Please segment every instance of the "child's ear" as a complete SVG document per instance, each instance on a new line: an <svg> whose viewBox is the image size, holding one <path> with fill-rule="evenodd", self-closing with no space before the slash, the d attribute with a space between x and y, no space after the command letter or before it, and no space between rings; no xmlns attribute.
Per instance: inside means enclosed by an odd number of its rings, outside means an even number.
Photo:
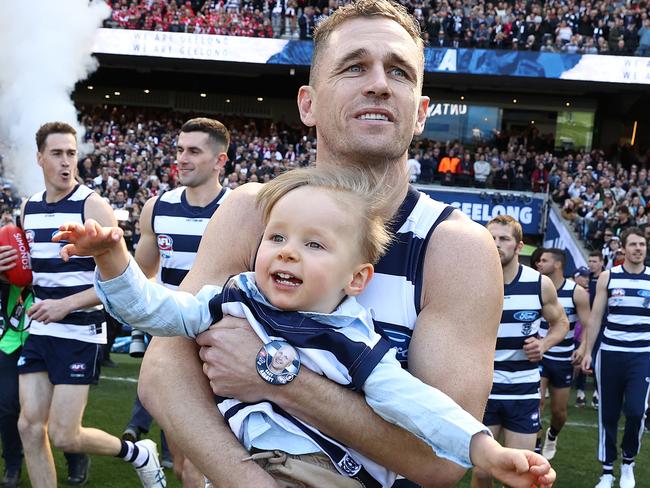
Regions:
<svg viewBox="0 0 650 488"><path fill-rule="evenodd" d="M374 269L373 265L369 263L359 265L353 272L351 281L344 290L347 296L356 296L362 293L374 274Z"/></svg>

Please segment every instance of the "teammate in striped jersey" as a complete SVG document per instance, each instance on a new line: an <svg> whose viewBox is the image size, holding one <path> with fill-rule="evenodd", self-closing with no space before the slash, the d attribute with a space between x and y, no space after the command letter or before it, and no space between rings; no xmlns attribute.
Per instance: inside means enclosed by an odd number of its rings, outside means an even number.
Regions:
<svg viewBox="0 0 650 488"><path fill-rule="evenodd" d="M171 289L176 289L190 269L209 220L230 193L231 189L223 188L219 180L220 173L226 162L230 136L225 126L217 120L201 117L189 120L182 125L176 144L176 163L178 167L178 178L182 186L150 199L145 203L140 217L141 235L135 254L135 260L148 278L156 277L156 281ZM136 396L132 416L122 437L138 440L141 432L148 432L153 419ZM175 472L182 478L185 487L202 485L203 476L186 461L171 441Z"/></svg>
<svg viewBox="0 0 650 488"><path fill-rule="evenodd" d="M631 227L622 232L621 239L625 256L623 264L602 272L596 286L596 295L592 308L589 327L586 336L587 347L582 364L583 371L591 372L591 353L601 326L603 315L607 310L607 315L600 348L596 358L596 369L600 402L598 415L599 421L598 460L602 463L603 471L597 488L608 488L614 485L613 464L617 457L616 443L618 423L622 408L626 418L621 448L622 465L619 486L623 488L635 487L634 468L635 457L639 452L643 429L644 414L647 408L650 389L650 269L645 266L647 243L642 230L637 227Z"/></svg>
<svg viewBox="0 0 650 488"><path fill-rule="evenodd" d="M416 379L401 367L389 342L376 331L369 314L354 298L364 290L374 274L374 264L384 252L391 238L385 228L385 200L374 190L378 183L360 173L327 166L290 171L269 183L258 193L266 227L257 254L254 273L241 273L221 287L205 286L195 297L187 292L173 292L148 281L127 254L118 229L103 228L90 224L70 224L56 240L64 238L70 241L61 254L95 255L99 277L95 286L112 315L156 335L179 335L195 337L227 314L245 318L265 344L284 341L297 349L304 364L342 385L362 390L369 405L385 419L412 432L428 444L437 455L469 468L473 463L512 486L528 486L532 483L550 487L549 464L535 453L504 449L490 435L484 426L444 394ZM276 458L278 449L303 459L321 451L343 479L327 483L319 476L291 476L286 473L276 479L312 486L344 487L357 478L362 487L391 487L396 475L296 419L269 402L245 403L238 400L219 398L218 407L247 450L261 450ZM274 359L291 346L274 346ZM275 475L276 462L264 466Z"/></svg>
<svg viewBox="0 0 650 488"><path fill-rule="evenodd" d="M578 318L585 328L588 323L590 310L588 292L574 282L564 278L564 267L566 256L563 250L555 248L549 248L544 250L537 265L538 271L551 279L558 295L558 299L565 312L569 321L569 331L562 342L548 350L544 355L540 364L541 386L541 409L543 413L546 391L550 390L551 406L551 417L550 426L546 432L542 455L550 461L555 455L557 446L557 437L567 420L570 389L573 377L574 364L581 364L586 346L584 340L579 348L575 350L574 339L574 330ZM545 337L548 332L548 323L543 319L540 326L540 337Z"/></svg>
<svg viewBox="0 0 650 488"><path fill-rule="evenodd" d="M498 215L487 224L487 229L492 235L501 259L504 283L504 305L498 333L494 358L494 378L483 421L498 439L502 436L505 447L525 449L534 449L540 425L539 405L540 401L540 377L538 365L545 353L563 340L569 329L569 324L552 282L549 278L530 268L519 263L519 254L523 244L523 234L520 222L507 215ZM492 486L491 476L475 468L471 486L476 488ZM549 324L548 334L543 339L537 334L542 316Z"/></svg>
<svg viewBox="0 0 650 488"><path fill-rule="evenodd" d="M158 461L155 443L149 440L135 442L124 441L101 430L81 426L90 384L97 383L99 375L98 362L101 345L106 342L104 313L92 284L94 263L86 257L64 262L59 255L60 245L50 240L62 223L72 221L82 224L88 217L106 225L116 226L113 209L91 189L77 184L77 142L75 129L66 123L53 122L42 125L36 134L37 160L43 172L46 190L32 196L23 204L22 219L30 249L33 273L34 304L28 312L31 322L30 333L18 361L21 412L19 426L30 480L34 488L56 487L56 473L50 445L69 451L118 457L133 464L144 487L165 488L166 480Z"/></svg>

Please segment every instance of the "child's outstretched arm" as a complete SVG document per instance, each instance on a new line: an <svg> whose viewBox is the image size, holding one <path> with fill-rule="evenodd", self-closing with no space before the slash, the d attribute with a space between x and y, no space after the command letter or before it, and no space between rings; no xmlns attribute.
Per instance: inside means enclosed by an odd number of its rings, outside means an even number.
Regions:
<svg viewBox="0 0 650 488"><path fill-rule="evenodd" d="M473 464L478 468L488 473L508 486L515 488L529 488L533 487L550 488L555 480L556 474L548 461L539 454L526 450L504 448L491 436L480 433L473 436L470 446L470 454Z"/></svg>
<svg viewBox="0 0 650 488"><path fill-rule="evenodd" d="M123 239L123 231L118 227L104 227L92 219L88 219L84 225L76 223L69 223L61 225L58 233L53 236L52 242L68 242L59 252L64 261L68 261L71 256L92 256L95 260L102 280L108 280L120 275L127 268L129 261L129 254Z"/></svg>

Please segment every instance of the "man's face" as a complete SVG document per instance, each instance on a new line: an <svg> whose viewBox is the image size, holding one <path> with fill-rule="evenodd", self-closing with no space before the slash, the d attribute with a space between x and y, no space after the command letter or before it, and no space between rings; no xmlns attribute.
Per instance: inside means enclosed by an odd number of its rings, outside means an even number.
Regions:
<svg viewBox="0 0 650 488"><path fill-rule="evenodd" d="M72 189L77 184L75 179L77 164L77 142L74 135L65 133L51 133L45 140L43 151L37 153L37 159L38 163L42 168L45 181L47 186L57 193L63 193Z"/></svg>
<svg viewBox="0 0 650 488"><path fill-rule="evenodd" d="M647 247L646 239L644 237L632 234L627 237L625 247L624 245L625 259L625 263L640 264L644 263L646 255Z"/></svg>
<svg viewBox="0 0 650 488"><path fill-rule="evenodd" d="M302 121L309 126L316 126L319 140L319 160L336 159L346 161L390 162L404 157L414 134L420 134L424 126L429 99L421 96L421 52L415 42L399 24L386 17L352 19L344 22L332 33L324 46L313 78L314 86L300 88L299 105Z"/></svg>
<svg viewBox="0 0 650 488"><path fill-rule="evenodd" d="M294 352L292 348L287 346L279 348L275 353L271 364L272 368L279 372L283 371L286 367L290 365L295 358Z"/></svg>
<svg viewBox="0 0 650 488"><path fill-rule="evenodd" d="M543 253L540 258L537 264L537 270L542 274L548 276L552 275L556 269L557 262L554 257L551 253Z"/></svg>
<svg viewBox="0 0 650 488"><path fill-rule="evenodd" d="M182 185L190 187L196 187L201 185L211 178L218 176L218 169L225 163L226 157L225 153L219 152L216 146L210 139L208 133L202 132L195 131L191 132L181 132L178 138L177 145L177 161L179 172L179 179Z"/></svg>
<svg viewBox="0 0 650 488"><path fill-rule="evenodd" d="M603 261L599 258L595 256L589 256L587 262L587 266L590 272L593 273L597 273L601 271L603 267Z"/></svg>
<svg viewBox="0 0 650 488"><path fill-rule="evenodd" d="M514 236L511 227L507 225L495 223L487 227L493 238L499 254L502 267L506 267L519 253L523 245L523 243L517 241Z"/></svg>

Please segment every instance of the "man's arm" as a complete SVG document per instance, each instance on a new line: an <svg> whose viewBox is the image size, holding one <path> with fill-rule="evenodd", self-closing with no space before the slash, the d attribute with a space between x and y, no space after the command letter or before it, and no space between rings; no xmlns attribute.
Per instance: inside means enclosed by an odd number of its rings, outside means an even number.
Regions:
<svg viewBox="0 0 650 488"><path fill-rule="evenodd" d="M596 287L596 295L593 302L589 322L589 327L584 332L583 342L587 344L585 350L581 368L586 373L591 373L592 353L593 349L602 325L602 319L607 307L608 291L608 287L610 271L603 271L599 276Z"/></svg>
<svg viewBox="0 0 650 488"><path fill-rule="evenodd" d="M157 273L160 261L160 257L156 237L153 230L152 223L153 208L158 197L153 197L147 201L143 207L140 217L140 222L141 236L135 252L135 260L147 278L153 278Z"/></svg>
<svg viewBox="0 0 650 488"><path fill-rule="evenodd" d="M446 393L477 418L481 419L491 384L495 342L503 296L502 273L496 249L488 232L459 213L451 221L443 223L430 241L425 262L423 309L419 316L409 355L409 362L412 372L421 379ZM379 418L366 403L363 397L304 369L293 382L280 388L266 384L252 368L260 344L259 340L246 324L234 323L226 328L220 327L199 336L198 344L214 346L201 350L202 358L208 362L204 368L217 394L252 402L266 397L302 420L315 426L328 435L371 457L378 463L404 475L423 486L453 486L465 471L458 465L435 457L428 446L411 434ZM472 300L468 298L470 277L472 286Z"/></svg>
<svg viewBox="0 0 650 488"><path fill-rule="evenodd" d="M573 299L578 317L582 326L583 334L583 338L579 347L572 353L572 362L574 365L578 365L582 362L586 348L586 332L589 327L590 312L589 297L588 292L580 286L576 286L574 290Z"/></svg>
<svg viewBox="0 0 650 488"><path fill-rule="evenodd" d="M559 302L556 289L551 279L546 276L541 276L542 304L543 304L541 312L549 327L547 335L542 339L534 337L528 338L525 343L524 350L529 360L535 362L541 361L545 352L565 338L569 330L569 323L564 309Z"/></svg>
<svg viewBox="0 0 650 488"><path fill-rule="evenodd" d="M196 344L184 338L154 338L150 344L142 364L138 388L141 401L201 472L220 486L242 486L273 487L277 486L272 478L253 462L241 462L248 454L231 432L215 405L214 397L203 371ZM181 285L181 289L195 293L205 284L222 284L228 276L251 269L251 259L263 229L259 212L255 204L255 196L259 185L245 185L234 191L218 209L207 226L193 266ZM233 352L240 353L236 345Z"/></svg>

